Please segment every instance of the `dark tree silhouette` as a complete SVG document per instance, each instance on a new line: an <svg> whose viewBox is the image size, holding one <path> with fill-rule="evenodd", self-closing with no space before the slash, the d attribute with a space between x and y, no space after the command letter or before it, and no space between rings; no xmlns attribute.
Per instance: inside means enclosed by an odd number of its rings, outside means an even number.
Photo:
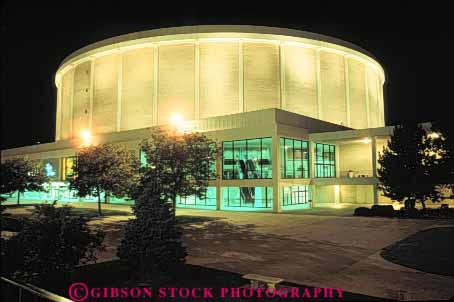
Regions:
<svg viewBox="0 0 454 302"><path fill-rule="evenodd" d="M434 165L435 157L431 152L430 140L428 140L424 129L419 125L415 123L410 123L396 126L393 133L378 160L379 165L378 172L378 177L380 181L379 187L387 197L400 202L404 201L407 208L414 208L416 202L420 202L424 208L426 200L430 199L434 201L438 201L440 196L432 179L430 174Z"/></svg>

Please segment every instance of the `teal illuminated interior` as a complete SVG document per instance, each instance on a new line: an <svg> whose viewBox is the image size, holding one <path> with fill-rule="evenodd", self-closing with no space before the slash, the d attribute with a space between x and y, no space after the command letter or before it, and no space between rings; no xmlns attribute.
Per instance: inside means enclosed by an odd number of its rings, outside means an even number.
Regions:
<svg viewBox="0 0 454 302"><path fill-rule="evenodd" d="M231 141L227 141L223 142L223 179L272 179L272 138L257 138L255 139L251 139Z"/></svg>

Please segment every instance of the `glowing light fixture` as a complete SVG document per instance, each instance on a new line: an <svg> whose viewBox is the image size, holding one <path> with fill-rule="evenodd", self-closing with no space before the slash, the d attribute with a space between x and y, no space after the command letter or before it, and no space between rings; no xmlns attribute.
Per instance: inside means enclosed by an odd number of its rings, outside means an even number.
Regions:
<svg viewBox="0 0 454 302"><path fill-rule="evenodd" d="M84 129L80 131L80 137L82 144L80 145L85 146L90 146L92 143L92 136L91 131L87 129Z"/></svg>
<svg viewBox="0 0 454 302"><path fill-rule="evenodd" d="M183 116L177 112L170 117L170 123L176 127L180 128L181 127L183 126L184 122Z"/></svg>
<svg viewBox="0 0 454 302"><path fill-rule="evenodd" d="M427 135L427 136L432 139L436 139L440 138L440 134L436 132L433 132Z"/></svg>
<svg viewBox="0 0 454 302"><path fill-rule="evenodd" d="M368 137L366 137L360 141L365 144L369 144L371 141L372 140Z"/></svg>

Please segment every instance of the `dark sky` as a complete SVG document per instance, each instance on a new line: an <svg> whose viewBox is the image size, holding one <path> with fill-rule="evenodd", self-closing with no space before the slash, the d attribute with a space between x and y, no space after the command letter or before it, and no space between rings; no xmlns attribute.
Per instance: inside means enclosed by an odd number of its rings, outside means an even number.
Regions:
<svg viewBox="0 0 454 302"><path fill-rule="evenodd" d="M167 1L169 6L155 6L158 1L150 0L145 2L125 1L15 1L2 2L1 30L2 34L1 120L1 148L7 148L53 141L55 124L56 91L54 84L54 74L63 58L79 48L102 39L130 32L171 26L209 24L235 24L260 25L293 28L333 36L356 44L373 53L385 69L387 80L385 88L386 120L388 125L408 120L428 121L452 115L454 100L453 96L454 76L453 17L447 1L292 1L287 3L283 1L240 2L226 1L211 1L209 5L198 6L196 1Z"/></svg>

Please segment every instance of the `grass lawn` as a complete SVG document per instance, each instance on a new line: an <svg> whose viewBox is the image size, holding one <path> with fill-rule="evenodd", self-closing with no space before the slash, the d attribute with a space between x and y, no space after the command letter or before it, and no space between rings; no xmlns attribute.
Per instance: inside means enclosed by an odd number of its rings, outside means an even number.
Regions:
<svg viewBox="0 0 454 302"><path fill-rule="evenodd" d="M397 264L425 272L449 276L454 276L454 227L439 227L418 232L384 249L381 255L387 260Z"/></svg>

